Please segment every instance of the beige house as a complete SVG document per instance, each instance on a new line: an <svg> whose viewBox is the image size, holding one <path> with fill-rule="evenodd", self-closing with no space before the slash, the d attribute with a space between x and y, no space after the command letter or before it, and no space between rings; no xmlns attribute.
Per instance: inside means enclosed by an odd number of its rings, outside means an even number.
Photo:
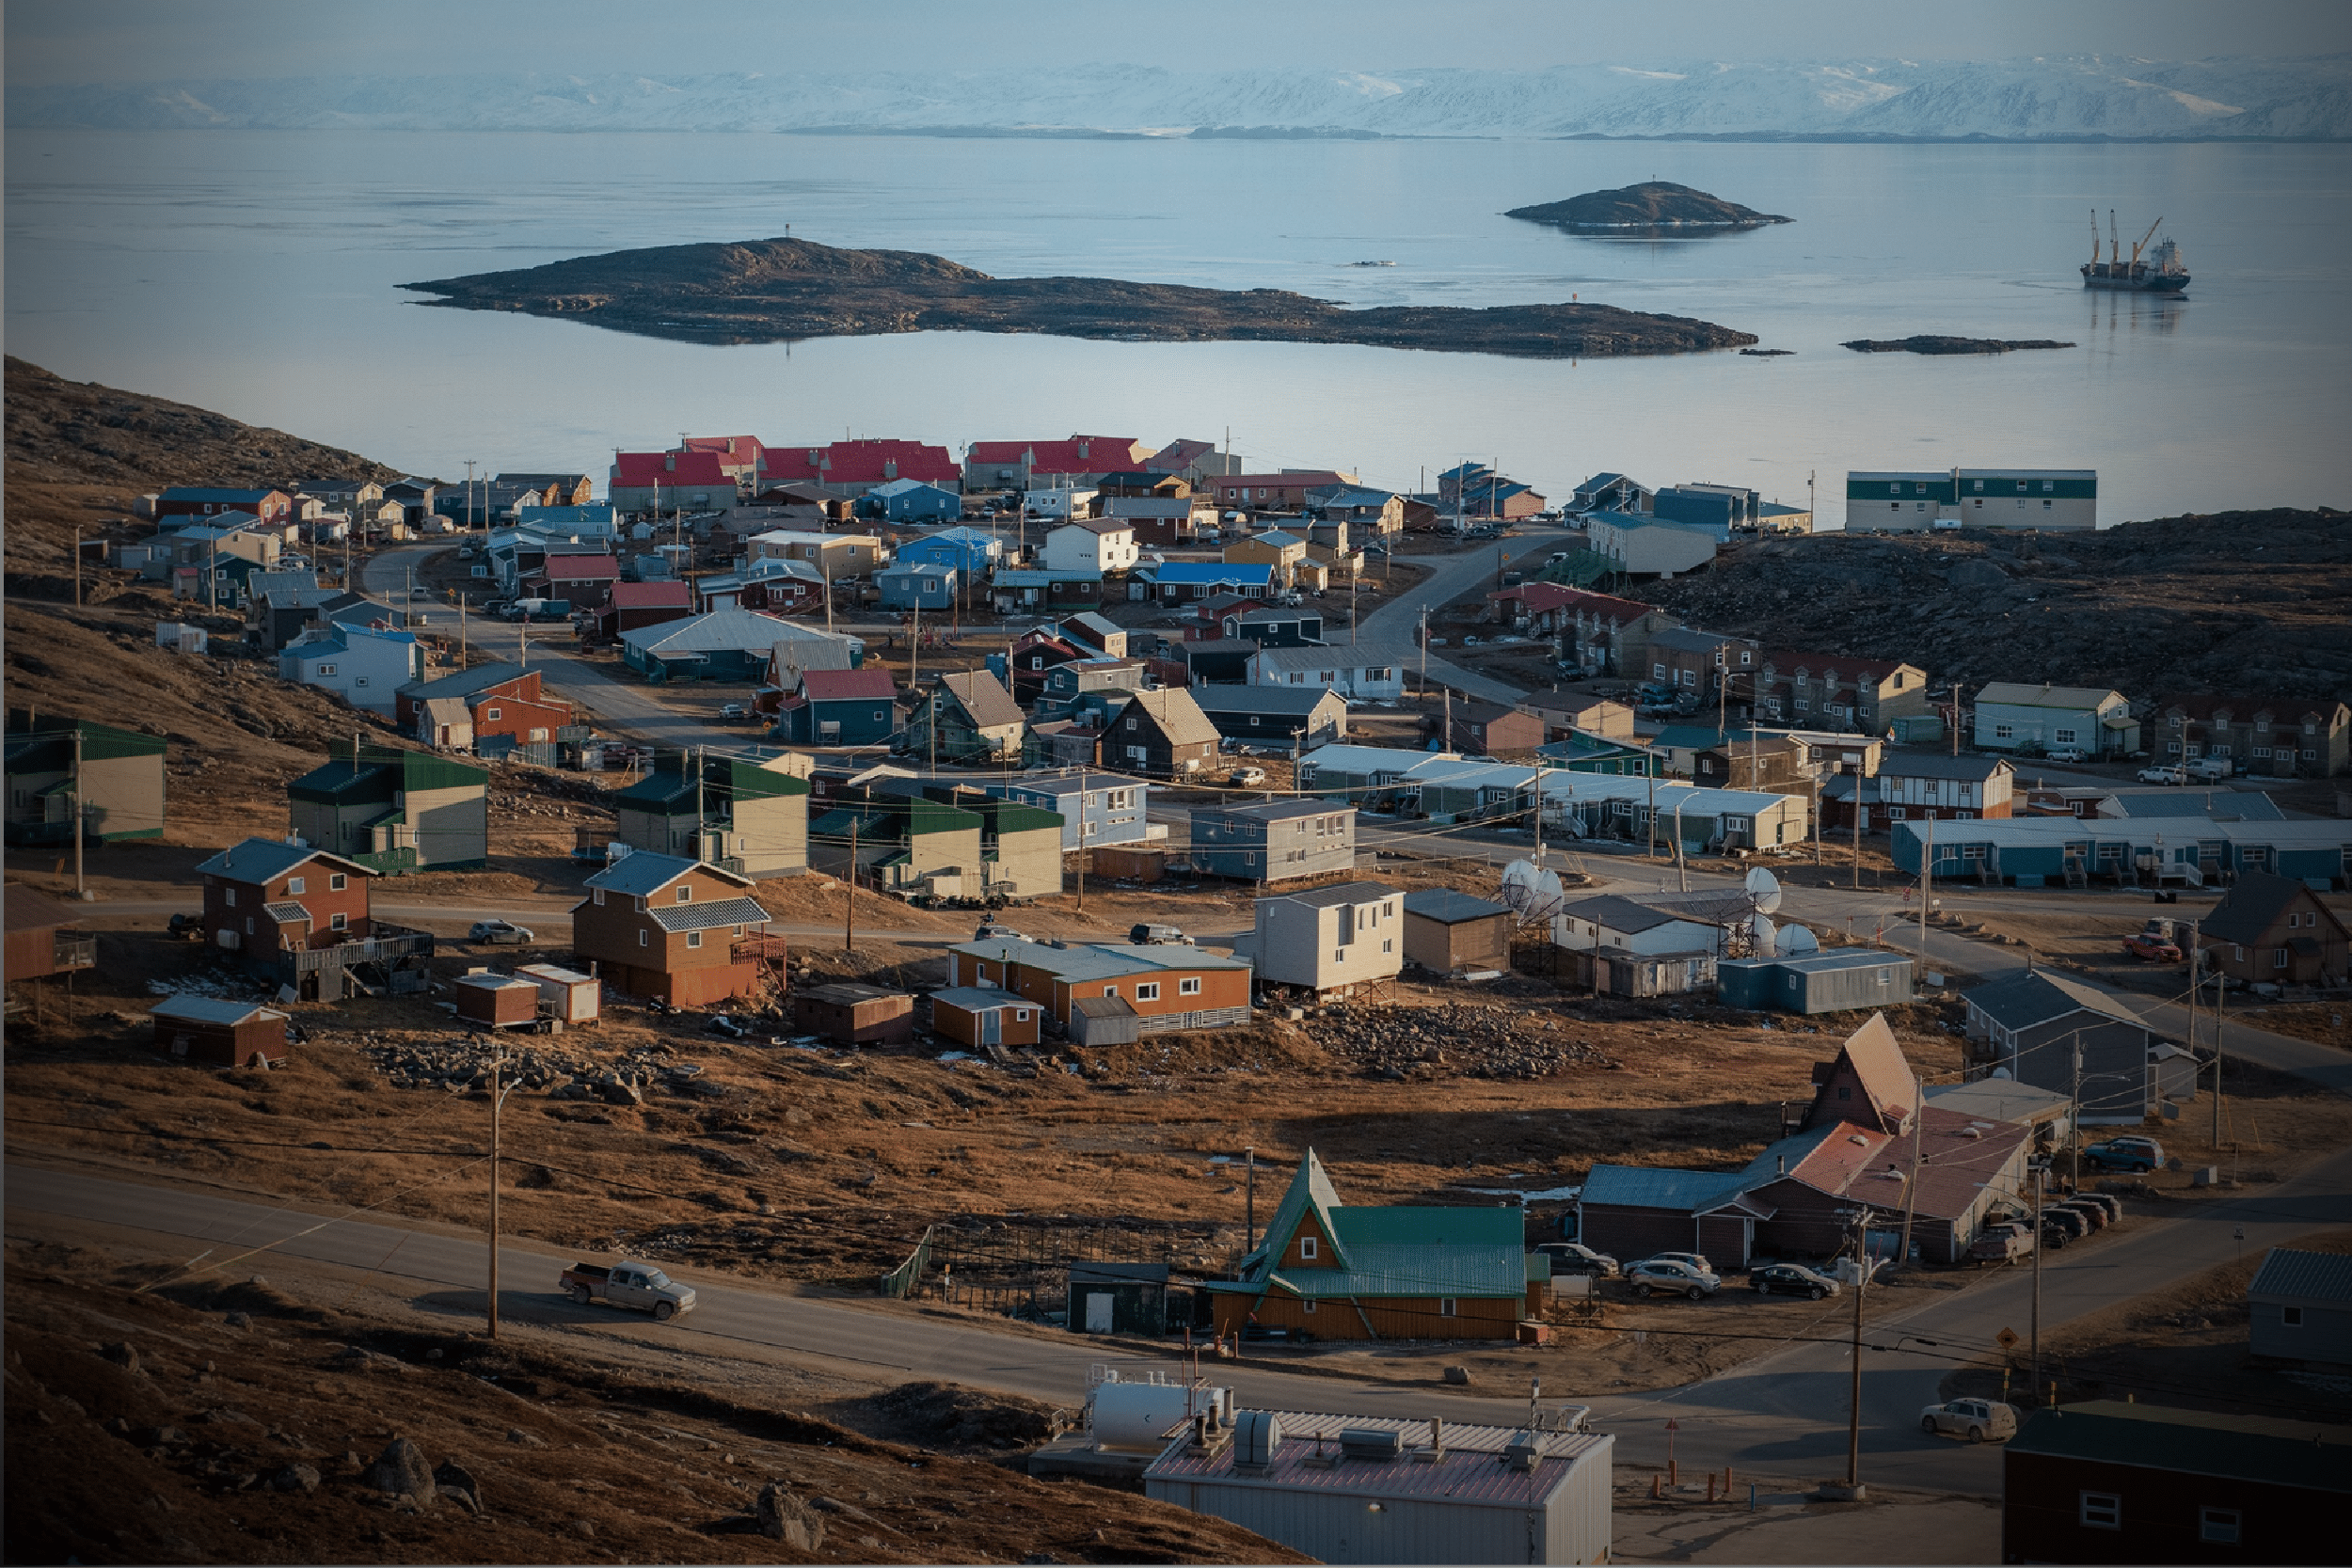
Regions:
<svg viewBox="0 0 2352 1568"><path fill-rule="evenodd" d="M1279 531L1272 531L1234 542L1224 548L1222 559L1228 564L1265 564L1271 567L1274 585L1282 588L1294 587L1298 568L1308 560L1308 542L1303 538Z"/></svg>
<svg viewBox="0 0 2352 1568"><path fill-rule="evenodd" d="M1405 960L1402 892L1384 883L1359 880L1267 895L1255 901L1255 930L1235 940L1234 957L1250 959L1261 981L1321 992L1392 979L1400 974Z"/></svg>
<svg viewBox="0 0 2352 1568"><path fill-rule="evenodd" d="M803 561L815 565L830 580L848 576L868 577L890 560L890 552L879 537L866 534L830 534L775 530L751 537L746 543L747 563L771 559Z"/></svg>

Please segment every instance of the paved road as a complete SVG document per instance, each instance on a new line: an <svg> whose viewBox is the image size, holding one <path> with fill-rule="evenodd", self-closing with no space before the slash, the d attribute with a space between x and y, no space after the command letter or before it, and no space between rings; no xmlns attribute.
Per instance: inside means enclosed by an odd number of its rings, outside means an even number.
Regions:
<svg viewBox="0 0 2352 1568"><path fill-rule="evenodd" d="M1420 616L1424 609L1433 616L1453 600L1490 588L1499 576L1498 550L1512 562L1558 548L1566 531L1549 529L1518 533L1494 542L1494 547L1479 547L1450 555L1397 558L1405 563L1432 568L1432 576L1364 617L1360 638L1414 646ZM1510 705L1526 697L1526 689L1470 671L1434 656L1427 660L1427 679L1484 700Z"/></svg>

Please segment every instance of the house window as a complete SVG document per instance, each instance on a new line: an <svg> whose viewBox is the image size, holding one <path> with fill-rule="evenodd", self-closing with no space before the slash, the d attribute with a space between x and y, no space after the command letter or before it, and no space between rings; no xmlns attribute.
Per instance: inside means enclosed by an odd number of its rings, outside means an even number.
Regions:
<svg viewBox="0 0 2352 1568"><path fill-rule="evenodd" d="M1157 1001L1160 995L1160 984L1155 982L1146 982L1136 985L1136 1000L1140 1001Z"/></svg>
<svg viewBox="0 0 2352 1568"><path fill-rule="evenodd" d="M1383 941L1383 954L1391 954L1393 952L1393 939L1389 939Z"/></svg>
<svg viewBox="0 0 2352 1568"><path fill-rule="evenodd" d="M1994 729L1995 738L2006 739L2013 738L2013 726L2009 724L1996 724Z"/></svg>
<svg viewBox="0 0 2352 1568"><path fill-rule="evenodd" d="M369 682L369 678L364 676L359 676L355 679L355 687L361 688L368 686Z"/></svg>
<svg viewBox="0 0 2352 1568"><path fill-rule="evenodd" d="M333 930L342 930L347 928L348 923L348 916L344 913L338 912L331 915L329 922L329 928Z"/></svg>
<svg viewBox="0 0 2352 1568"><path fill-rule="evenodd" d="M251 917L246 917L245 921L245 933L249 936L255 934L255 920Z"/></svg>
<svg viewBox="0 0 2352 1568"><path fill-rule="evenodd" d="M1457 1298L1440 1298L1439 1305L1439 1316L1450 1318L1457 1315Z"/></svg>
<svg viewBox="0 0 2352 1568"><path fill-rule="evenodd" d="M346 890L348 879L346 874L339 873L330 873L329 878L329 892L341 892Z"/></svg>
<svg viewBox="0 0 2352 1568"><path fill-rule="evenodd" d="M1313 1299L1307 1299L1302 1302L1302 1311L1307 1314L1312 1314L1316 1311L1317 1302ZM1303 1256L1311 1256L1310 1253Z"/></svg>
<svg viewBox="0 0 2352 1568"><path fill-rule="evenodd" d="M681 885L675 891L675 902L679 904L690 902L691 897L691 885Z"/></svg>
<svg viewBox="0 0 2352 1568"><path fill-rule="evenodd" d="M592 901L595 906L601 907L605 904L605 889L598 888L592 890Z"/></svg>
<svg viewBox="0 0 2352 1568"><path fill-rule="evenodd" d="M316 673L322 677L331 677L337 673L337 666L331 664L321 664L316 667Z"/></svg>
<svg viewBox="0 0 2352 1568"><path fill-rule="evenodd" d="M703 933L699 931L687 932L687 941L686 944L690 949L700 948L702 944Z"/></svg>
<svg viewBox="0 0 2352 1568"><path fill-rule="evenodd" d="M2200 1540L2206 1543L2229 1544L2237 1544L2241 1538L2241 1512L2236 1510L2202 1506L2200 1511Z"/></svg>
<svg viewBox="0 0 2352 1568"><path fill-rule="evenodd" d="M649 945L648 933L641 928L638 932L638 944L642 947Z"/></svg>
<svg viewBox="0 0 2352 1568"><path fill-rule="evenodd" d="M1333 963L1345 963L1345 952L1343 948L1334 951Z"/></svg>
<svg viewBox="0 0 2352 1568"><path fill-rule="evenodd" d="M236 889L232 887L223 889L226 907L234 908L237 902Z"/></svg>
<svg viewBox="0 0 2352 1568"><path fill-rule="evenodd" d="M2084 1491L2079 1494L2079 1522L2086 1528L2121 1529L2121 1499L2119 1495Z"/></svg>
<svg viewBox="0 0 2352 1568"><path fill-rule="evenodd" d="M2300 1306L2286 1306L2281 1307L2281 1326L2292 1328L2299 1328L2304 1325L2303 1309Z"/></svg>
<svg viewBox="0 0 2352 1568"><path fill-rule="evenodd" d="M2059 729L2055 732L2055 738L2060 744L2071 744L2074 742L2076 737L2076 732L2072 729Z"/></svg>
<svg viewBox="0 0 2352 1568"><path fill-rule="evenodd" d="M2289 950L2283 946L2274 950L2274 969L2285 969L2288 965Z"/></svg>
<svg viewBox="0 0 2352 1568"><path fill-rule="evenodd" d="M305 878L296 877L288 879L287 890L289 896L299 896L305 894L307 881Z"/></svg>
<svg viewBox="0 0 2352 1568"><path fill-rule="evenodd" d="M1318 1255L1318 1239L1313 1236L1301 1236L1299 1240L1299 1256L1302 1260L1314 1259Z"/></svg>
<svg viewBox="0 0 2352 1568"><path fill-rule="evenodd" d="M1029 1009L1014 1009L1015 1021L1019 1022L1026 1022L1030 1021L1031 1014Z"/></svg>
<svg viewBox="0 0 2352 1568"><path fill-rule="evenodd" d="M1178 981L1180 996L1199 995L1202 982L1197 977L1185 977Z"/></svg>

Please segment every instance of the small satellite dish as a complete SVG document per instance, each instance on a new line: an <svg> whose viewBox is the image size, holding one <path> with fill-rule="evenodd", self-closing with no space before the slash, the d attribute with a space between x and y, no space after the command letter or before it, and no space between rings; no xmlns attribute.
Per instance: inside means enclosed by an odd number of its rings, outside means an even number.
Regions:
<svg viewBox="0 0 2352 1568"><path fill-rule="evenodd" d="M1760 953L1767 953L1774 951L1776 929L1772 921L1761 912L1751 916L1749 924L1755 950Z"/></svg>
<svg viewBox="0 0 2352 1568"><path fill-rule="evenodd" d="M1792 925L1782 928L1775 939L1775 956L1784 958L1798 957L1817 953L1821 949L1819 941L1810 930L1801 926Z"/></svg>
<svg viewBox="0 0 2352 1568"><path fill-rule="evenodd" d="M1768 870L1760 867L1748 872L1744 884L1757 912L1769 915L1780 907L1784 895L1777 879Z"/></svg>

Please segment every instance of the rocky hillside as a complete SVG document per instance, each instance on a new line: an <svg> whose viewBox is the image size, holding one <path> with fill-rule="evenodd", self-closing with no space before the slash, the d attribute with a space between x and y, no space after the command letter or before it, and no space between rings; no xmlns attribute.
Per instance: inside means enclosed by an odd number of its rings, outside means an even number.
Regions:
<svg viewBox="0 0 2352 1568"><path fill-rule="evenodd" d="M1631 591L1708 629L1759 638L1765 646L1909 660L1938 680L2003 680L2113 686L2138 700L2186 690L2352 700L2352 515L2339 510L2280 510L2180 516L2128 524L2097 534L2046 535L1982 531L1893 536L1831 533L1732 547L1708 571Z"/></svg>

